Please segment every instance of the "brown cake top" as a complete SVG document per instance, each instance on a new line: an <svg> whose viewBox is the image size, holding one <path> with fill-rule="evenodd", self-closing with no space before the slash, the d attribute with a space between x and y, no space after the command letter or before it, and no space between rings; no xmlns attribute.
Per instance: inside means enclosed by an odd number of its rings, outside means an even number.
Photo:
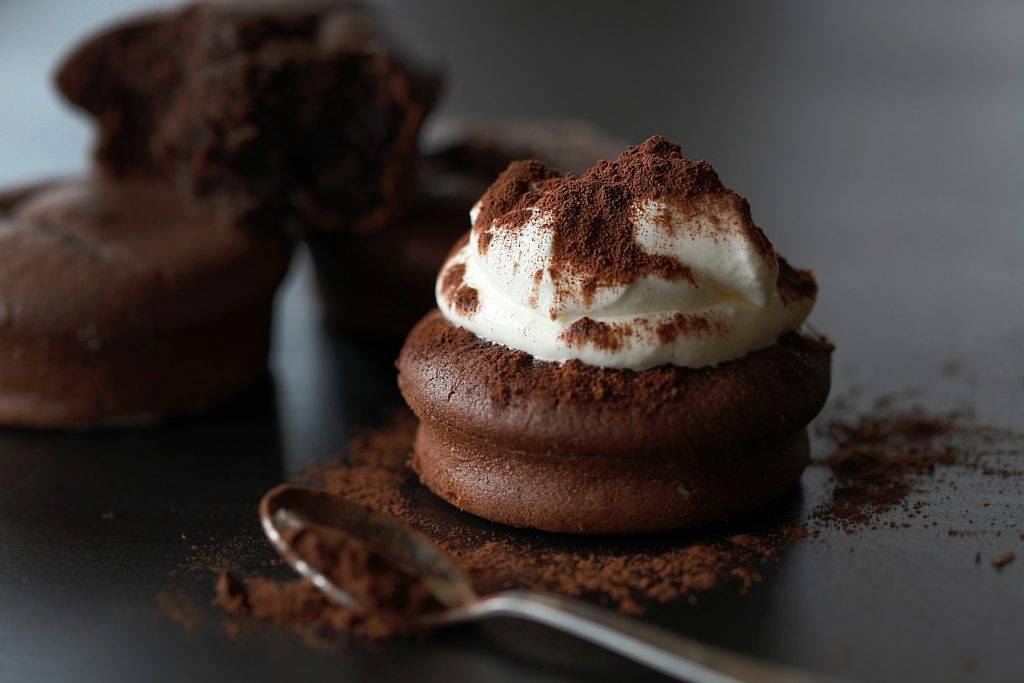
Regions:
<svg viewBox="0 0 1024 683"><path fill-rule="evenodd" d="M202 324L264 298L277 287L286 272L292 251L290 242L275 234L246 232L210 222L205 214L189 211L166 182L136 180L113 182L96 179L81 179L46 184L22 193L9 207L0 207L0 338L35 341L76 340L94 350L112 340L152 334L162 330Z"/></svg>

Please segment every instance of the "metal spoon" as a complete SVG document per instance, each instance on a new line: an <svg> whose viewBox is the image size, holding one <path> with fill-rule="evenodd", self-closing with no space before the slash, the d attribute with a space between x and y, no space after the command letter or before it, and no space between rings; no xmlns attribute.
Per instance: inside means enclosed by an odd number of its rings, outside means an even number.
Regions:
<svg viewBox="0 0 1024 683"><path fill-rule="evenodd" d="M517 617L536 622L576 636L670 676L695 683L735 683L745 681L799 683L825 680L808 673L757 660L689 639L578 600L526 590L513 590L479 597L454 563L429 539L392 518L369 511L341 497L325 491L284 484L273 489L263 497L259 509L261 521L268 538L288 564L338 604L357 611L360 607L353 598L297 553L286 539L289 531L316 526L338 529L367 543L383 557L419 579L446 610L421 619L424 628L496 617Z"/></svg>

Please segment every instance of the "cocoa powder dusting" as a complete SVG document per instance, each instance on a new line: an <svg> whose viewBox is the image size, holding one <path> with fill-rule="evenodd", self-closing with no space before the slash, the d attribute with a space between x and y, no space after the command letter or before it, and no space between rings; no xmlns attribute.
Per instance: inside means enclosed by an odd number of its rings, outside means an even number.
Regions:
<svg viewBox="0 0 1024 683"><path fill-rule="evenodd" d="M527 353L484 341L467 330L435 318L435 322L418 331L417 357L432 362L456 362L452 357L452 349L458 349L457 362L463 363L468 358L495 371L482 380L491 400L502 406L516 400L541 401L546 409L565 404L606 404L631 405L653 410L693 389L711 369L682 369L669 365L661 365L639 372L623 369L595 367L573 360L562 363L539 361ZM827 341L797 334L788 334L781 338L776 346L808 358L820 356L821 345L828 345ZM733 372L737 366L733 363L722 363L713 371L720 374ZM684 317L680 321L688 333L693 331L689 326L700 327L701 323ZM770 348L748 354L747 361L772 352ZM717 329L714 323L709 322L710 334ZM637 328L634 320L633 331L635 335Z"/></svg>
<svg viewBox="0 0 1024 683"><path fill-rule="evenodd" d="M670 533L654 540L612 539L597 543L590 539L554 540L548 535L492 524L452 511L420 485L407 465L417 421L409 414L401 411L382 429L368 430L353 440L345 454L309 469L299 478L305 484L317 484L369 509L391 515L426 534L454 559L481 594L511 588L531 588L595 600L627 613L641 614L648 604L683 600L696 601L701 592L730 585L743 593L762 580L765 569L779 559L784 548L809 532L785 525L761 533L686 540ZM379 614L361 618L329 602L305 580L274 581L266 578L240 579L229 571L218 575L215 603L233 615L246 615L273 622L300 633L350 631L365 638L407 633L409 611L399 609L399 618L382 622ZM341 576L338 582L358 594L382 590ZM423 603L412 601L418 610Z"/></svg>
<svg viewBox="0 0 1024 683"><path fill-rule="evenodd" d="M686 280L695 284L691 269L674 257L646 253L637 242L632 212L647 201L664 201L683 211L698 211L697 205L725 204L741 216L741 228L759 251L774 260L774 251L761 230L752 222L748 203L721 182L713 168L705 161L685 160L679 146L655 135L638 147L630 147L614 161L600 161L579 177L569 174L562 176L539 161L513 162L481 199L481 210L472 228L480 234L494 230L518 230L537 212L546 217L553 233L552 277L558 296L580 295L588 305L599 288L628 284L644 276L655 276L668 280ZM717 223L715 229L732 229Z"/></svg>
<svg viewBox="0 0 1024 683"><path fill-rule="evenodd" d="M473 315L479 306L479 295L476 289L463 284L466 268L465 264L458 263L450 266L444 271L441 277L441 296L452 304L457 312L461 315L468 317Z"/></svg>
<svg viewBox="0 0 1024 683"><path fill-rule="evenodd" d="M452 295L458 288L462 286L466 268L465 263L459 263L449 266L442 275L441 288L442 296L446 299L450 299Z"/></svg>
<svg viewBox="0 0 1024 683"><path fill-rule="evenodd" d="M473 228L485 233L500 220L502 227L511 228L521 227L522 223L516 225L507 218L509 214L523 215L540 198L542 189L560 177L558 172L547 166L544 162L536 160L520 160L511 162L480 199L480 210ZM486 253L486 244L477 244L482 253Z"/></svg>
<svg viewBox="0 0 1024 683"><path fill-rule="evenodd" d="M479 305L479 297L477 289L464 285L456 290L454 295L453 302L455 309L460 315L468 317L474 315Z"/></svg>
<svg viewBox="0 0 1024 683"><path fill-rule="evenodd" d="M679 336L690 337L703 336L721 332L720 322L711 318L707 315L677 313L670 319L657 324L657 334L662 342L668 344L674 342Z"/></svg>
<svg viewBox="0 0 1024 683"><path fill-rule="evenodd" d="M616 352L628 344L628 338L634 334L631 326L627 324L615 324L597 321L585 316L577 320L559 335L561 340L570 346L580 347L590 345L597 349L609 352Z"/></svg>
<svg viewBox="0 0 1024 683"><path fill-rule="evenodd" d="M542 228L552 232L552 255L549 270L555 298L547 313L553 319L559 318L570 301L592 305L599 289L628 285L645 276L671 281L684 280L697 287L691 267L671 255L647 253L636 237L635 211L656 201L665 204L652 218L668 234L673 233L672 212L699 215L701 228L714 236L739 230L773 264L777 257L763 232L752 221L748 202L724 185L708 162L684 159L680 147L656 135L637 147L629 147L614 161L600 161L580 176L561 174L535 159L511 163L480 200L480 211L473 226L479 253L486 254L495 231L519 231L530 220L543 220ZM577 329L565 331L564 341L577 346L588 343L599 349L613 351L623 347L623 335L583 320ZM816 285L810 271L793 269L782 260L779 284L780 295L786 303L816 294ZM670 341L689 331L689 326L663 325L658 334ZM720 213L739 217L736 221L719 220ZM531 294L530 306L536 306L537 297Z"/></svg>

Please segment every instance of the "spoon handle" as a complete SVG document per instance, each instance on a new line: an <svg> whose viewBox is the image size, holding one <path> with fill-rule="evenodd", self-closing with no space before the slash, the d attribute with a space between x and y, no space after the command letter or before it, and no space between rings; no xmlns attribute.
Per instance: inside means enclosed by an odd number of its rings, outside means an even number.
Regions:
<svg viewBox="0 0 1024 683"><path fill-rule="evenodd" d="M524 618L573 635L675 678L696 683L741 683L745 681L756 681L766 683L821 683L825 679L800 671L761 661L680 636L609 610L564 597L528 591L507 591L476 601L459 612L462 620L499 616Z"/></svg>

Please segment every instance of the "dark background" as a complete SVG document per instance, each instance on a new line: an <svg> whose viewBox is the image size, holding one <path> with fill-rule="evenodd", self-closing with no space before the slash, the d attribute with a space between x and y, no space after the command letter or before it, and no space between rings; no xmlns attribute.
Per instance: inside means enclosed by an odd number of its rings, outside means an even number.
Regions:
<svg viewBox="0 0 1024 683"><path fill-rule="evenodd" d="M658 132L682 144L688 156L708 158L727 182L751 201L755 219L794 264L814 267L823 287L814 322L841 340L855 328L867 328L871 349L916 366L918 343L940 339L951 348L977 351L1021 330L1024 306L993 316L987 311L1007 289L1024 290L1020 267L1024 166L1024 4L1005 2L499 2L393 0L386 4L399 31L417 52L445 68L449 85L438 115L517 117L571 117L589 120L632 143ZM49 81L50 69L68 44L108 20L144 3L128 0L0 0L0 183L84 168L89 142L88 125L61 105ZM889 330L895 322L917 314L922 321L904 349L896 345ZM961 290L970 289L975 306L952 311L951 304ZM896 254L891 245L906 242L914 248ZM930 296L917 297L917 284Z"/></svg>
<svg viewBox="0 0 1024 683"><path fill-rule="evenodd" d="M755 219L792 263L815 268L822 292L810 322L836 340L834 395L874 397L899 391L930 410L970 406L984 420L1019 429L1024 420L1024 3L945 3L417 2L390 2L396 25L420 54L444 66L450 83L440 115L585 118L632 143L657 132L680 142L690 156L707 158L752 205ZM84 436L0 433L0 680L285 680L341 680L358 675L427 680L626 679L641 672L563 645L554 659L513 655L537 652L548 638L498 639L469 629L375 651L312 652L273 631L242 641L229 640L214 629L188 636L154 604L191 546L255 528L253 509L260 491L303 464L338 450L354 426L394 400L392 372L385 360L322 333L309 291L308 268L301 259L280 299L274 362L276 394L185 425ZM699 637L759 655L864 680L1015 681L1024 669L1024 561L996 572L987 559L1009 548L1024 558L1024 541L984 534L967 542L947 537L945 528L972 520L980 528L1024 517L1020 493L966 475L955 495L931 501L941 524L799 547L751 596L718 595L657 619ZM66 45L136 2L110 1L0 0L0 184L85 168L89 127L59 104L47 78ZM795 506L808 511L820 499L822 481L809 474Z"/></svg>

